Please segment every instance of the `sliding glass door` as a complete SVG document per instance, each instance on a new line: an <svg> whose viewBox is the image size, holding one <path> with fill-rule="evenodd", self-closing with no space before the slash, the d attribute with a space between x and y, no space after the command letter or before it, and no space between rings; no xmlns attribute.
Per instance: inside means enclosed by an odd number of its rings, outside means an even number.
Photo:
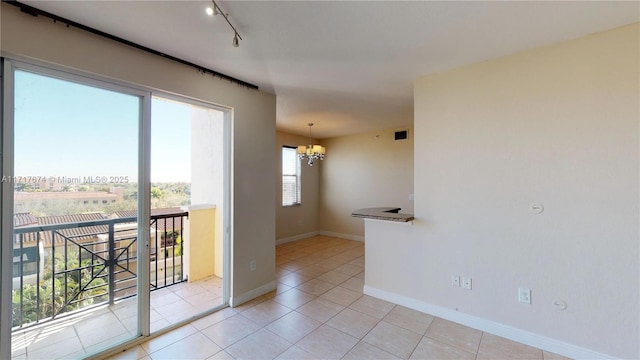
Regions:
<svg viewBox="0 0 640 360"><path fill-rule="evenodd" d="M150 101L147 93L100 81L29 65L7 63L5 84L12 83L11 110L4 122L3 146L5 154L2 173L4 226L10 221L10 229L3 229L3 253L10 252L10 257L3 254L3 260L10 258L11 310L11 357L16 358L76 358L85 356L139 336L144 332L144 300L148 294L148 275L142 270L148 264L147 243L151 237L148 210L148 187L144 179L148 167L143 154L148 154L143 136L145 107ZM7 291L4 278L2 292Z"/></svg>
<svg viewBox="0 0 640 360"><path fill-rule="evenodd" d="M170 327L175 327L227 305L229 284L231 117L230 110L195 100L167 94L152 97L150 90L26 63L2 59L2 179L0 197L1 202L2 240L0 244L0 358L82 358Z"/></svg>

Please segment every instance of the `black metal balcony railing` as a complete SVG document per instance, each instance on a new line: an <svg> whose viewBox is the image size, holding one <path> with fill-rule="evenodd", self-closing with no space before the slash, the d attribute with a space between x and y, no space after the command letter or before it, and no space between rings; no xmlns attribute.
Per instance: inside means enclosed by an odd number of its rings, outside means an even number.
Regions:
<svg viewBox="0 0 640 360"><path fill-rule="evenodd" d="M64 224L29 226L14 229L14 266L12 304L14 329L23 328L49 321L78 311L105 304L112 304L117 300L137 295L137 218L128 218L110 219ZM151 215L149 244L150 252L150 291L185 281L183 252L184 242L184 219L188 217L188 211L163 215Z"/></svg>

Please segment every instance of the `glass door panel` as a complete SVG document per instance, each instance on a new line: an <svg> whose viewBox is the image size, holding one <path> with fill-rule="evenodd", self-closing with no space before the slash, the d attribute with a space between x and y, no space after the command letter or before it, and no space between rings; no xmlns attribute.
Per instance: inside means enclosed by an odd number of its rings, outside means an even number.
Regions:
<svg viewBox="0 0 640 360"><path fill-rule="evenodd" d="M14 71L14 171L11 177L3 180L13 183L13 230L12 357L41 358L76 358L85 356L138 336L138 305L137 266L138 232L138 215L139 133L143 100L141 96L122 92L112 86L71 76L71 81L37 72L18 69Z"/></svg>
<svg viewBox="0 0 640 360"><path fill-rule="evenodd" d="M150 327L152 332L196 316L223 304L223 188L224 168L223 164L224 112L219 110L177 100L153 96L151 118L151 183L150 300L151 310Z"/></svg>

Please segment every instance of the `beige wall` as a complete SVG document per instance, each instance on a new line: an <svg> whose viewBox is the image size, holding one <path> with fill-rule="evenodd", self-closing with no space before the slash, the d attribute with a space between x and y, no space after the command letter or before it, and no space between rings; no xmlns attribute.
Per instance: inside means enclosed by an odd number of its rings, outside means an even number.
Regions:
<svg viewBox="0 0 640 360"><path fill-rule="evenodd" d="M4 54L29 57L125 81L228 106L233 108L233 143L241 146L234 146L233 161L232 200L234 204L232 218L233 247L232 252L232 297L241 298L256 288L267 287L275 280L275 244L274 178L271 174L276 163L275 152L275 96L270 94L246 88L199 72L195 69L90 34L41 17L33 17L20 12L17 8L2 3L1 11L1 48ZM249 271L250 260L256 260L257 271Z"/></svg>
<svg viewBox="0 0 640 360"><path fill-rule="evenodd" d="M275 150L277 158L276 179L276 237L277 241L284 242L301 238L307 235L316 233L318 229L319 177L320 169L323 165L323 161L315 161L313 166L308 166L305 161L301 163L302 183L301 205L282 207L282 146L291 146L306 145L309 141L308 137L277 131L276 134L276 148ZM319 143L315 140L313 140L315 145Z"/></svg>
<svg viewBox="0 0 640 360"><path fill-rule="evenodd" d="M218 265L217 262L220 258L216 251L216 244L219 240L216 228L216 209L212 207L196 207L189 208L189 214L183 236L185 241L184 248L186 273L188 274L188 281L193 282L213 276Z"/></svg>
<svg viewBox="0 0 640 360"><path fill-rule="evenodd" d="M355 238L364 236L364 224L362 219L350 217L353 211L360 208L393 206L402 208L403 213L413 213L413 201L409 198L413 193L413 150L414 138L413 129L409 127L409 136L407 140L394 141L394 129L326 139L321 142L327 149L327 156L322 164L320 180L321 186L319 227L321 231Z"/></svg>
<svg viewBox="0 0 640 360"><path fill-rule="evenodd" d="M538 344L580 354L579 348L594 352L582 357L639 358L639 194L640 27L636 24L582 38L418 79L415 83L415 225L397 229L372 223L372 236L380 238L378 260L386 271L367 275L367 284L404 301L449 310L448 315L467 314L481 323L493 322L526 331L525 341L543 335ZM472 277L473 290L451 286L451 275ZM519 287L532 289L532 305L518 303L517 291ZM533 201L543 203L544 212L536 215L529 210ZM559 298L567 303L567 309L561 312L551 304ZM402 247L396 243L402 233Z"/></svg>

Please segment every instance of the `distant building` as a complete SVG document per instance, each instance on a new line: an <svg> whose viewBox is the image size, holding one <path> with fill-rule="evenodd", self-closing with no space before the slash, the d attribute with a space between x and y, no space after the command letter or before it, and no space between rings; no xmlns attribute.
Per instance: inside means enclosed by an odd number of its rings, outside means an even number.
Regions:
<svg viewBox="0 0 640 360"><path fill-rule="evenodd" d="M28 205L39 202L45 204L48 202L62 200L81 205L107 205L123 201L124 188L118 187L111 187L109 192L103 191L90 191L85 192L81 191L45 191L27 192L23 191L14 193L14 200L16 211L26 211Z"/></svg>
<svg viewBox="0 0 640 360"><path fill-rule="evenodd" d="M14 214L14 223L13 221L14 228L38 224L38 221L36 217L35 217L30 213L18 213Z"/></svg>
<svg viewBox="0 0 640 360"><path fill-rule="evenodd" d="M67 215L60 215L36 217L29 213L14 213L14 229L19 231L14 235L13 254L13 276L14 288L20 286L20 281L26 284L35 284L38 280L37 273L43 274L45 260L51 256L55 248L55 254L64 254L65 259L70 251L82 257L91 256L105 259L109 257L109 221L103 221L103 224L90 226L78 226L74 224L113 219L134 218L138 215L136 210L125 210L116 212L108 216L102 212L95 212ZM154 278L156 283L166 281L169 273L181 274L182 254L181 238L186 220L183 216L184 210L179 207L152 209L150 214L155 217L151 220L149 236L149 248ZM135 258L137 250L135 243L138 237L138 224L137 220L130 222L112 224L113 230L113 244L117 256L124 261L117 264L118 272L135 273L137 260ZM42 231L42 226L65 225L53 230ZM126 283L132 286L133 280ZM126 274L116 276L123 278Z"/></svg>
<svg viewBox="0 0 640 360"><path fill-rule="evenodd" d="M151 224L151 228L156 230L159 232L178 232L184 225L180 217L170 217L166 218L162 218L152 219ZM152 216L173 215L185 212L185 210L179 207L172 207L170 208L163 208L151 209L150 215ZM137 210L123 210L121 211L116 211L108 217L111 219L120 218L137 217Z"/></svg>
<svg viewBox="0 0 640 360"><path fill-rule="evenodd" d="M151 218L150 229L150 251L152 258L155 258L157 253L156 246L163 248L168 248L173 246L178 237L182 236L182 230L185 225L185 219L179 216L163 218L159 216L168 215L174 215L182 213L186 211L179 207L173 207L169 208L165 208L151 209L150 215L157 218ZM137 210L124 210L115 212L108 217L111 219L137 217ZM162 258L168 256L168 252L163 255L158 255Z"/></svg>
<svg viewBox="0 0 640 360"><path fill-rule="evenodd" d="M13 254L13 267L14 287L18 286L17 282L22 274L24 283L35 283L37 272L43 273L44 259L51 255L52 247L56 247L64 253L64 247L80 247L79 244L96 243L99 239L100 234L108 231L108 226L104 225L81 227L75 227L51 231L38 231L38 226L49 225L70 224L107 219L106 215L100 212L82 214L35 217L29 213L14 213L14 229L33 228L34 231L14 235Z"/></svg>

